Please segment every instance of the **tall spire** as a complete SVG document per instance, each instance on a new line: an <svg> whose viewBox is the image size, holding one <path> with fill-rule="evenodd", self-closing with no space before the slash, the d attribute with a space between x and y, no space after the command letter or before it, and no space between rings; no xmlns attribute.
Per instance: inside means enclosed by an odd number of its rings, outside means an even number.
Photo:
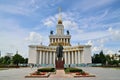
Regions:
<svg viewBox="0 0 120 80"><path fill-rule="evenodd" d="M58 8L59 12L58 20L58 24L62 24L62 18L61 11L61 7Z"/></svg>

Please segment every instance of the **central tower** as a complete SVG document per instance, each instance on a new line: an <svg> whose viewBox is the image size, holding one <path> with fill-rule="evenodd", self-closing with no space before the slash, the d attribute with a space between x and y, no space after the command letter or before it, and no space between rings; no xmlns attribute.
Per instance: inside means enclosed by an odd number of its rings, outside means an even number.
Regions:
<svg viewBox="0 0 120 80"><path fill-rule="evenodd" d="M56 34L54 35L52 30L50 33L50 37L49 35L50 42L49 46L57 46L59 43L63 46L71 46L70 42L71 36L72 35L70 35L68 30L67 30L65 35L64 33L64 25L62 24L62 20L61 9L59 8L58 22L56 26Z"/></svg>
<svg viewBox="0 0 120 80"><path fill-rule="evenodd" d="M57 35L64 35L64 27L62 23L62 17L61 12L61 8L59 8L59 14L58 19L58 23L56 27L57 29Z"/></svg>

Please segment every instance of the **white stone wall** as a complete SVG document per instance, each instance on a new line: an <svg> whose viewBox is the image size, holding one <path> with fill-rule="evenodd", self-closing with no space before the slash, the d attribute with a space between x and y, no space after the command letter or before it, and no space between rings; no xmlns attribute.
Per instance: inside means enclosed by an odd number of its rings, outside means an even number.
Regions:
<svg viewBox="0 0 120 80"><path fill-rule="evenodd" d="M29 47L29 54L28 63L31 63L36 64L37 62L37 52L35 47Z"/></svg>
<svg viewBox="0 0 120 80"><path fill-rule="evenodd" d="M92 61L91 56L91 46L84 46L83 53L83 62L81 63L91 63L91 59Z"/></svg>

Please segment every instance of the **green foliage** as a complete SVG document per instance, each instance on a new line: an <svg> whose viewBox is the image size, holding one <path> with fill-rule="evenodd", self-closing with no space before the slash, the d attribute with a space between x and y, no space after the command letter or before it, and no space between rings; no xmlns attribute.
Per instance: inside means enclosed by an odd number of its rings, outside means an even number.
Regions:
<svg viewBox="0 0 120 80"><path fill-rule="evenodd" d="M106 64L106 57L103 53L103 51L102 51L98 54L94 54L94 56L92 58L92 63L99 63Z"/></svg>
<svg viewBox="0 0 120 80"><path fill-rule="evenodd" d="M36 70L39 72L55 72L55 68L42 68L40 69Z"/></svg>
<svg viewBox="0 0 120 80"><path fill-rule="evenodd" d="M13 57L13 59L12 59L14 64L18 65L20 63L24 63L24 58L20 55L19 54L15 54Z"/></svg>
<svg viewBox="0 0 120 80"><path fill-rule="evenodd" d="M25 58L24 61L24 63L28 63L28 58Z"/></svg>
<svg viewBox="0 0 120 80"><path fill-rule="evenodd" d="M115 60L114 57L110 57L109 55L105 55L103 54L103 51L100 52L99 54L95 54L92 56L92 63L100 63L104 65L116 65L116 66L119 66L119 62L120 62L120 57L119 57L119 60ZM120 56L120 55L119 55Z"/></svg>
<svg viewBox="0 0 120 80"><path fill-rule="evenodd" d="M102 64L106 64L106 58L104 54L103 55L103 51L101 51L99 55L100 55L100 61Z"/></svg>
<svg viewBox="0 0 120 80"><path fill-rule="evenodd" d="M108 62L110 65L114 65L118 66L119 65L119 61L117 60L113 60Z"/></svg>
<svg viewBox="0 0 120 80"><path fill-rule="evenodd" d="M82 72L83 70L82 69L74 68L66 68L63 70L67 73L68 72Z"/></svg>
<svg viewBox="0 0 120 80"><path fill-rule="evenodd" d="M27 65L28 61L28 58L23 59L25 58L23 57L19 54L15 54L13 57L5 56L0 58L0 66L1 64L4 68L4 66L9 66L7 65L11 66L12 63L12 65L16 64L18 66L19 63L26 63Z"/></svg>
<svg viewBox="0 0 120 80"><path fill-rule="evenodd" d="M8 56L4 56L6 57L1 57L0 60L0 64L6 64L7 65L11 63L11 58Z"/></svg>

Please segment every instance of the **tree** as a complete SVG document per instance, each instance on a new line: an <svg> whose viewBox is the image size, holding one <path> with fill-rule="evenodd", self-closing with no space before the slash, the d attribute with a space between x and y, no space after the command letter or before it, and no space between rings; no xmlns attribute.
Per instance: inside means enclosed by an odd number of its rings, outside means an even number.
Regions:
<svg viewBox="0 0 120 80"><path fill-rule="evenodd" d="M19 54L15 54L12 59L14 64L16 64L18 66L19 63L24 63L24 58Z"/></svg>
<svg viewBox="0 0 120 80"><path fill-rule="evenodd" d="M100 63L100 59L99 54L94 54L92 58L92 63Z"/></svg>
<svg viewBox="0 0 120 80"><path fill-rule="evenodd" d="M4 57L1 57L0 60L0 64L3 64Z"/></svg>
<svg viewBox="0 0 120 80"><path fill-rule="evenodd" d="M105 64L106 62L106 58L104 54L103 55L103 51L102 51L98 54L94 54L92 58L92 63L100 63Z"/></svg>
<svg viewBox="0 0 120 80"><path fill-rule="evenodd" d="M24 60L24 64L25 62L27 65L28 61L28 58L25 58Z"/></svg>
<svg viewBox="0 0 120 80"><path fill-rule="evenodd" d="M100 53L99 52L100 59L100 63L105 64L106 64L106 59L105 54L104 56L102 49Z"/></svg>
<svg viewBox="0 0 120 80"><path fill-rule="evenodd" d="M4 56L6 57L3 57L2 63L5 64L10 64L11 62L11 58L8 56Z"/></svg>

